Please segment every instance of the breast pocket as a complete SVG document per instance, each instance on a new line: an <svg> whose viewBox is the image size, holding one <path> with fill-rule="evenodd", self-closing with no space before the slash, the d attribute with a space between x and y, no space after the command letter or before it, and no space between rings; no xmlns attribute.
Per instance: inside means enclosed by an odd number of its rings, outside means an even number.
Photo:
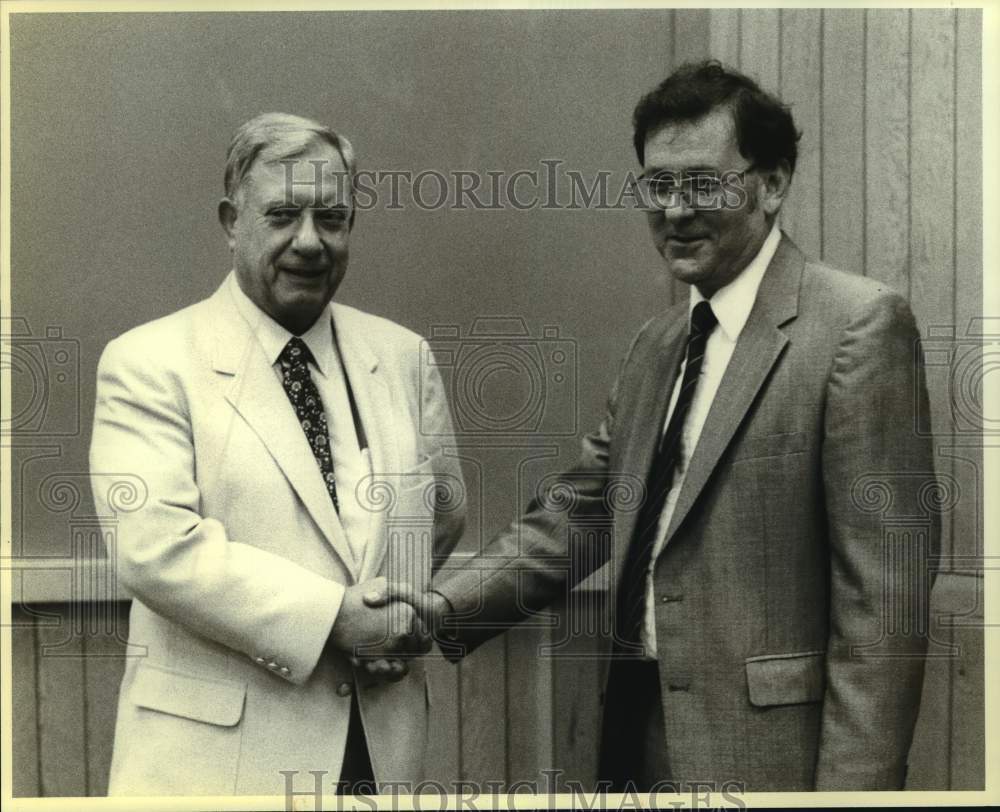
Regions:
<svg viewBox="0 0 1000 812"><path fill-rule="evenodd" d="M791 432L775 434L743 437L736 445L733 450L732 460L757 459L772 457L779 457L806 451L808 447L808 436L802 432Z"/></svg>

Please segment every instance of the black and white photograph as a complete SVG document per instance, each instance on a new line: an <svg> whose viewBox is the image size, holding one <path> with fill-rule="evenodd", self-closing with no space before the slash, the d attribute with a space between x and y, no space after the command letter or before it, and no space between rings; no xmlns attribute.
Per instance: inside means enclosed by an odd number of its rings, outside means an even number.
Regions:
<svg viewBox="0 0 1000 812"><path fill-rule="evenodd" d="M716 6L529 4L10 3L2 4L2 273L0 322L3 717L2 796L11 809L141 809L750 808L757 806L989 805L999 800L989 769L994 538L986 495L995 487L1000 300L989 282L997 245L984 224L996 210L997 13L982 4Z"/></svg>

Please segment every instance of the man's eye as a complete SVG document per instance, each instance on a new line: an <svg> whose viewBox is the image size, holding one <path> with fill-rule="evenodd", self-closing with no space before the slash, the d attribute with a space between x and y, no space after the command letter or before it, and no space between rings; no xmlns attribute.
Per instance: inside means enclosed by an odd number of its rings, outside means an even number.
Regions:
<svg viewBox="0 0 1000 812"><path fill-rule="evenodd" d="M348 218L348 214L346 210L342 209L322 209L316 211L314 216L317 222L327 225L339 225L345 223Z"/></svg>
<svg viewBox="0 0 1000 812"><path fill-rule="evenodd" d="M678 186L682 176L678 173L667 171L660 171L645 178L653 187L660 188L674 188Z"/></svg>
<svg viewBox="0 0 1000 812"><path fill-rule="evenodd" d="M684 187L694 190L717 190L720 185L720 178L716 173L703 172L691 173L684 176Z"/></svg>
<svg viewBox="0 0 1000 812"><path fill-rule="evenodd" d="M682 184L673 179L655 179L649 182L652 188L661 193L672 193L678 191L682 188Z"/></svg>
<svg viewBox="0 0 1000 812"><path fill-rule="evenodd" d="M298 215L297 210L289 209L277 209L269 212L268 215L272 221L283 222L288 222L295 219Z"/></svg>

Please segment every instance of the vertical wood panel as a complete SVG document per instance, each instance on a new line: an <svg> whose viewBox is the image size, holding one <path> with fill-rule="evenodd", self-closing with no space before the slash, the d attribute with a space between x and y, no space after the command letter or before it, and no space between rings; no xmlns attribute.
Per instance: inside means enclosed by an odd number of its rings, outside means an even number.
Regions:
<svg viewBox="0 0 1000 812"><path fill-rule="evenodd" d="M599 758L601 727L600 683L601 663L597 658L604 650L601 639L588 635L576 635L559 651L554 663L555 682L557 689L554 694L554 721L556 744L556 766L562 771L561 780L579 782L585 787L593 787L597 774ZM595 600L584 603L588 611L596 611L595 617L602 617L605 611L602 596L594 595Z"/></svg>
<svg viewBox="0 0 1000 812"><path fill-rule="evenodd" d="M711 57L720 61L727 66L736 68L740 67L741 37L741 9L712 9L710 13L710 47Z"/></svg>
<svg viewBox="0 0 1000 812"><path fill-rule="evenodd" d="M823 13L822 114L822 258L833 266L857 273L864 273L864 248L866 222L864 157L865 41L865 11L856 9L825 9Z"/></svg>
<svg viewBox="0 0 1000 812"><path fill-rule="evenodd" d="M923 684L921 706L908 759L908 772L905 786L906 790L947 790L950 785L949 765L950 733L951 720L949 702L949 691L951 662L949 658L927 660ZM951 639L951 631L941 631L936 637L943 642Z"/></svg>
<svg viewBox="0 0 1000 812"><path fill-rule="evenodd" d="M949 650L953 637L950 622L939 622L955 611L956 591L953 587L953 578L943 575L938 578L931 595L931 639L938 642L930 645L930 652L939 656L927 659L922 690L920 710L908 759L908 771L905 788L909 790L947 790L950 786L950 753L952 727L950 691L952 661Z"/></svg>
<svg viewBox="0 0 1000 812"><path fill-rule="evenodd" d="M954 11L934 9L911 11L911 53L912 65L910 123L911 142L910 302L922 334L927 335L930 327L954 324L953 298L955 287L954 254L955 18ZM938 447L951 432L950 383L943 375L928 376L932 423ZM942 524L942 553L947 556L952 550L951 520L949 515ZM938 456L936 462L939 472L951 476L955 470L949 458Z"/></svg>
<svg viewBox="0 0 1000 812"><path fill-rule="evenodd" d="M822 14L821 10L785 9L780 12L781 54L781 78L780 97L791 109L797 125L802 134L799 146L798 162L789 196L782 208L781 219L783 226L803 251L810 257L819 257L821 253L821 198L822 180L821 171L822 137L821 99L822 91L822 42L821 38Z"/></svg>
<svg viewBox="0 0 1000 812"><path fill-rule="evenodd" d="M119 689L125 666L125 646L122 640L127 640L128 628L128 604L123 602L104 608L114 612L114 621L117 634L100 634L89 636L83 641L86 657L83 661L86 696L86 715L87 767L89 794L96 796L106 795L112 753Z"/></svg>
<svg viewBox="0 0 1000 812"><path fill-rule="evenodd" d="M981 790L985 788L985 729L984 706L985 681L984 666L984 636L981 594L984 582L981 577L960 576L964 608L968 608L974 589L979 591L980 599L974 603L981 610L973 615L962 618L963 624L954 630L954 639L959 648L959 656L952 661L952 719L956 720L951 732L950 790Z"/></svg>
<svg viewBox="0 0 1000 812"><path fill-rule="evenodd" d="M425 773L428 779L440 782L452 782L460 779L460 740L459 717L459 667L446 661L440 654L427 659L426 665L431 699L428 748Z"/></svg>
<svg viewBox="0 0 1000 812"><path fill-rule="evenodd" d="M48 796L83 796L88 794L86 726L86 703L81 638L70 633L68 608L64 605L60 611L62 623L58 626L41 626L37 628L39 643L38 657L39 731L39 742L42 794Z"/></svg>
<svg viewBox="0 0 1000 812"><path fill-rule="evenodd" d="M540 770L551 768L554 762L553 741L553 681L551 657L541 655L541 647L549 641L551 634L549 629L518 627L507 633L507 672L508 752L509 778L510 782L531 781L541 788L546 785Z"/></svg>
<svg viewBox="0 0 1000 812"><path fill-rule="evenodd" d="M887 283L907 296L908 290L909 219L909 12L905 10L866 10L867 32L867 74L865 84L865 181L867 230L865 242L866 274Z"/></svg>
<svg viewBox="0 0 1000 812"><path fill-rule="evenodd" d="M982 11L977 9L959 9L957 14L956 51L955 159L956 199L956 312L959 327L964 332L972 318L982 315L983 258L982 253L982 171Z"/></svg>
<svg viewBox="0 0 1000 812"><path fill-rule="evenodd" d="M33 618L18 607L12 607L12 708L12 797L37 797L40 793L40 780L38 766L38 696L36 688L36 634Z"/></svg>
<svg viewBox="0 0 1000 812"><path fill-rule="evenodd" d="M507 781L506 746L506 650L504 637L500 636L483 645L462 662L460 671L461 697L460 721L462 748L462 779L481 782Z"/></svg>
<svg viewBox="0 0 1000 812"><path fill-rule="evenodd" d="M740 63L742 71L756 80L764 90L773 93L777 92L780 82L781 47L780 26L780 9L744 9L741 14Z"/></svg>
<svg viewBox="0 0 1000 812"><path fill-rule="evenodd" d="M954 251L955 47L955 12L947 9L924 9L911 12L912 29L911 50L912 67L910 121L911 158L910 299L920 325L953 323Z"/></svg>
<svg viewBox="0 0 1000 812"><path fill-rule="evenodd" d="M982 249L983 236L982 197L982 12L974 9L957 10L955 122L955 319L956 338L968 337L975 319L982 315L983 264ZM960 457L970 461L965 465L956 465L954 470L963 491L962 503L952 515L952 552L958 556L982 554L982 526L980 478L983 470L983 453L970 429L982 419L978 409L971 407L967 398L959 398L955 407L958 424L951 426L964 441ZM972 338L973 347L981 341L977 336Z"/></svg>

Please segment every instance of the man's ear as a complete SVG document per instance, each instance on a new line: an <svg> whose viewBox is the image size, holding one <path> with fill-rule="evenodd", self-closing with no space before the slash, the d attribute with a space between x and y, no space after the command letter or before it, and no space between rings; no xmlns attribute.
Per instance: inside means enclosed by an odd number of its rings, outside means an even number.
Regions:
<svg viewBox="0 0 1000 812"><path fill-rule="evenodd" d="M773 216L779 211L786 196L789 188L792 175L791 168L786 160L781 160L775 168L764 174L764 189L762 199L763 209L768 216Z"/></svg>
<svg viewBox="0 0 1000 812"><path fill-rule="evenodd" d="M237 217L237 209L235 204L228 198L223 198L218 205L218 218L227 236L230 249L234 249L234 230Z"/></svg>

